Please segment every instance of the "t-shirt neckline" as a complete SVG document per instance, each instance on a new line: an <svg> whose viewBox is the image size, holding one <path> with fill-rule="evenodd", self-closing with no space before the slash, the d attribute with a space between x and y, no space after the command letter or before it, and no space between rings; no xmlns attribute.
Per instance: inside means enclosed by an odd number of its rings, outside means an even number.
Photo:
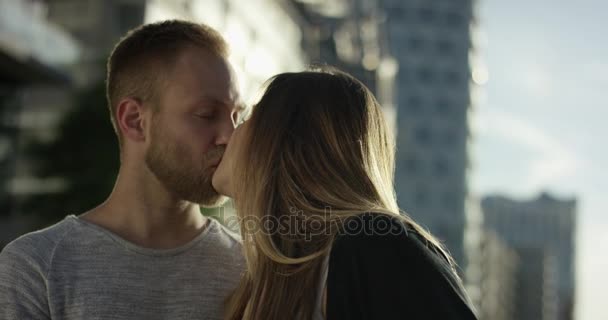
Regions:
<svg viewBox="0 0 608 320"><path fill-rule="evenodd" d="M174 256L189 250L189 249L197 244L209 234L211 229L216 227L216 222L213 218L207 217L208 221L201 232L194 238L187 243L178 247L167 249L156 249L144 247L127 240L109 230L91 222L85 220L73 214L66 216L66 218L86 227L93 229L107 236L117 243L131 251L148 256Z"/></svg>

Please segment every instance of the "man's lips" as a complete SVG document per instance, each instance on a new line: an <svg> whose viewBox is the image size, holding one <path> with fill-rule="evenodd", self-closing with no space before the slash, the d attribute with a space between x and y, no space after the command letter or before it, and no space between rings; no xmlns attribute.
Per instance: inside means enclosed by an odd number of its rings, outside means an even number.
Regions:
<svg viewBox="0 0 608 320"><path fill-rule="evenodd" d="M216 162L210 165L209 168L210 168L214 169L218 167L221 161L221 159Z"/></svg>
<svg viewBox="0 0 608 320"><path fill-rule="evenodd" d="M214 161L208 161L209 165L208 164L208 168L212 169L216 169L220 164L223 158L223 153L221 153L210 159L208 160L216 160Z"/></svg>

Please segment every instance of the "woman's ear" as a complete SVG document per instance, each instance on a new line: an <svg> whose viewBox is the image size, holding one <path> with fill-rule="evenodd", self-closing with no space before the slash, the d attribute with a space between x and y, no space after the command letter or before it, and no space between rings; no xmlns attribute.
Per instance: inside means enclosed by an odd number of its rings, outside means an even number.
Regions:
<svg viewBox="0 0 608 320"><path fill-rule="evenodd" d="M116 112L117 124L124 139L141 142L145 141L144 118L143 108L141 103L138 99L126 98L119 102Z"/></svg>

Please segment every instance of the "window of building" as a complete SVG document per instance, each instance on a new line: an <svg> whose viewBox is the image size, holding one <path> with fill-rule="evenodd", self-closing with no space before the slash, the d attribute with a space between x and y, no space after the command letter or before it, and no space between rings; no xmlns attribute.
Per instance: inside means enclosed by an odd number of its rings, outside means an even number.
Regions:
<svg viewBox="0 0 608 320"><path fill-rule="evenodd" d="M433 167L434 175L438 178L444 178L448 176L450 172L448 159L442 156L438 157L433 160Z"/></svg>
<svg viewBox="0 0 608 320"><path fill-rule="evenodd" d="M437 41L437 50L440 55L448 56L454 54L455 50L454 44L450 41L445 39Z"/></svg>
<svg viewBox="0 0 608 320"><path fill-rule="evenodd" d="M450 111L450 107L451 107L450 103L447 99L443 98L441 98L436 101L435 108L436 112L441 115L445 115L449 113Z"/></svg>
<svg viewBox="0 0 608 320"><path fill-rule="evenodd" d="M450 27L460 27L464 25L466 20L464 16L461 13L457 12L447 12L445 16L445 21L447 26Z"/></svg>
<svg viewBox="0 0 608 320"><path fill-rule="evenodd" d="M429 193L427 189L423 187L418 187L415 192L414 197L414 202L417 209L419 209L427 207L430 200Z"/></svg>
<svg viewBox="0 0 608 320"><path fill-rule="evenodd" d="M435 77L434 73L432 69L428 67L422 67L417 70L417 79L423 83L428 84L434 82L435 78Z"/></svg>
<svg viewBox="0 0 608 320"><path fill-rule="evenodd" d="M430 144L431 140L431 129L425 126L419 126L421 127L416 128L414 132L414 137L417 143L421 145L426 145Z"/></svg>
<svg viewBox="0 0 608 320"><path fill-rule="evenodd" d="M418 114L422 111L423 105L422 98L417 95L413 95L408 97L407 102L407 110L411 112L413 113L411 114Z"/></svg>
<svg viewBox="0 0 608 320"><path fill-rule="evenodd" d="M444 79L446 83L446 84L451 85L460 83L462 79L460 78L462 78L459 72L452 70L450 71L446 71L444 74Z"/></svg>
<svg viewBox="0 0 608 320"><path fill-rule="evenodd" d="M418 16L421 22L425 23L429 23L434 22L437 16L435 11L431 8L425 7L418 9Z"/></svg>
<svg viewBox="0 0 608 320"><path fill-rule="evenodd" d="M458 135L456 131L452 129L446 129L441 135L441 144L444 146L452 146L456 145L459 139Z"/></svg>
<svg viewBox="0 0 608 320"><path fill-rule="evenodd" d="M388 9L388 14L389 19L395 20L398 21L402 21L407 19L408 14L407 10L400 5L399 4L391 8L390 6Z"/></svg>
<svg viewBox="0 0 608 320"><path fill-rule="evenodd" d="M458 212L462 209L459 201L457 192L451 191L446 191L442 196L441 202L444 209L449 212Z"/></svg>
<svg viewBox="0 0 608 320"><path fill-rule="evenodd" d="M408 48L413 52L418 52L423 50L424 48L425 42L424 44L424 39L418 35L412 35L408 40Z"/></svg>
<svg viewBox="0 0 608 320"><path fill-rule="evenodd" d="M419 172L420 168L420 164L418 160L415 156L411 155L404 160L403 165L407 172L410 173L414 173Z"/></svg>
<svg viewBox="0 0 608 320"><path fill-rule="evenodd" d="M410 75L411 77L410 71L411 70L402 65L400 65L397 74L398 82L401 83L408 83L410 80Z"/></svg>
<svg viewBox="0 0 608 320"><path fill-rule="evenodd" d="M11 144L8 138L4 136L0 135L0 161L6 157L8 157L10 153L11 149Z"/></svg>

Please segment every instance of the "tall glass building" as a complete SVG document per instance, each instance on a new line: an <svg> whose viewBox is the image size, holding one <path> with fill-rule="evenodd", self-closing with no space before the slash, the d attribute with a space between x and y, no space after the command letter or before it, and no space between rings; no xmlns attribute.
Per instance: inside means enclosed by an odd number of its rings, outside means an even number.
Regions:
<svg viewBox="0 0 608 320"><path fill-rule="evenodd" d="M392 53L399 65L395 89L397 141L396 189L400 207L443 241L460 266L466 268L467 258L465 253L467 228L475 227L473 222L478 220L478 211L469 207L468 181L469 161L468 147L470 138L469 115L471 111L470 84L471 65L469 57L472 49L472 31L475 22L473 13L474 0L449 1L397 0L383 0L389 41Z"/></svg>

